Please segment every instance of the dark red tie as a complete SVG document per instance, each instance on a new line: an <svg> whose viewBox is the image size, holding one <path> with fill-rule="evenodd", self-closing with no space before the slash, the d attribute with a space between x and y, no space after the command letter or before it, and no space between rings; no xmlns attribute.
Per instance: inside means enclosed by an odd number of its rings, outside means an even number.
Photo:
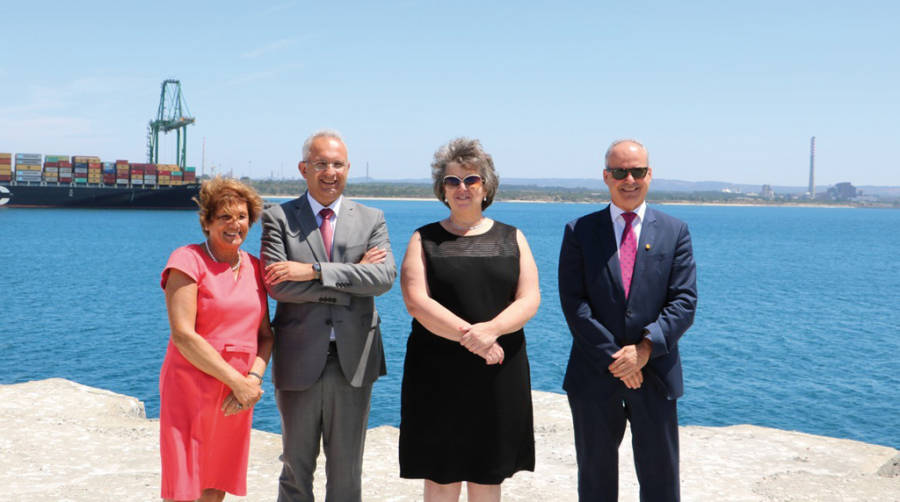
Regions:
<svg viewBox="0 0 900 502"><path fill-rule="evenodd" d="M637 215L632 212L626 212L622 214L625 224L619 249L619 259L620 263L622 280L626 299L628 298L633 274L637 245L636 237L631 224Z"/></svg>
<svg viewBox="0 0 900 502"><path fill-rule="evenodd" d="M333 235L333 229L329 220L333 217L334 211L329 208L323 208L319 213L319 215L322 219L319 229L324 243L325 248L329 261L331 260L331 255Z"/></svg>

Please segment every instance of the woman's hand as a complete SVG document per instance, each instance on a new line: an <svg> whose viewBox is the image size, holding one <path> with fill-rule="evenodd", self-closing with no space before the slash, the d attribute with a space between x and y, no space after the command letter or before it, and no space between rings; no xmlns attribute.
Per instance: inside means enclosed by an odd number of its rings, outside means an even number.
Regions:
<svg viewBox="0 0 900 502"><path fill-rule="evenodd" d="M283 261L269 264L265 268L265 272L264 281L269 285L275 285L287 281L307 281L311 280L315 277L315 273L312 268L312 264L303 263L292 261Z"/></svg>
<svg viewBox="0 0 900 502"><path fill-rule="evenodd" d="M234 396L234 394L229 394L224 400L221 409L225 416L233 415L244 411L244 407L238 401Z"/></svg>
<svg viewBox="0 0 900 502"><path fill-rule="evenodd" d="M232 387L232 393L226 397L221 408L226 416L250 409L261 399L264 392L261 387L261 383L255 376L247 375Z"/></svg>
<svg viewBox="0 0 900 502"><path fill-rule="evenodd" d="M498 364L502 364L505 358L505 354L502 348L499 344L495 342L495 343L482 353L478 354L483 357L488 365Z"/></svg>
<svg viewBox="0 0 900 502"><path fill-rule="evenodd" d="M462 330L462 337L459 343L472 352L477 354L481 354L488 350L496 341L499 336L499 334L488 321L471 325L467 330Z"/></svg>

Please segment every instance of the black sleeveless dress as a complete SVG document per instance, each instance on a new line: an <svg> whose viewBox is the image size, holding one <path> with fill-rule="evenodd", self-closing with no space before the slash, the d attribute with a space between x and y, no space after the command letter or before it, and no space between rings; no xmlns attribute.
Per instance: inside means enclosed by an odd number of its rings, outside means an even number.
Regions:
<svg viewBox="0 0 900 502"><path fill-rule="evenodd" d="M523 330L499 337L498 342L504 350L504 363L492 366L459 344L431 333L414 319L407 346L402 385L399 454L401 478L424 478L443 484L462 481L496 485L520 470L534 471L534 439L529 367ZM519 252L515 228L495 221L491 229L484 234L473 236L456 236L436 222L419 228L424 254L428 288L432 298L469 323L483 322L494 318L514 300L519 276Z"/></svg>

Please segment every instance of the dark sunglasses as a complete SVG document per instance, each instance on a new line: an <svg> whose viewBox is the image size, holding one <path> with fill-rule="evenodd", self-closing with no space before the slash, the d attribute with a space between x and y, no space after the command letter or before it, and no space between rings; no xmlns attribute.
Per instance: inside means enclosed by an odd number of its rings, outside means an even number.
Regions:
<svg viewBox="0 0 900 502"><path fill-rule="evenodd" d="M481 176L472 174L467 176L463 179L453 175L448 175L443 178L443 184L448 187L456 188L460 186L460 184L465 184L466 187L470 188L481 185L483 181Z"/></svg>
<svg viewBox="0 0 900 502"><path fill-rule="evenodd" d="M606 171L610 172L611 176L616 180L624 180L628 175L630 173L634 179L641 179L645 177L649 169L648 167L635 167L633 168L606 168Z"/></svg>

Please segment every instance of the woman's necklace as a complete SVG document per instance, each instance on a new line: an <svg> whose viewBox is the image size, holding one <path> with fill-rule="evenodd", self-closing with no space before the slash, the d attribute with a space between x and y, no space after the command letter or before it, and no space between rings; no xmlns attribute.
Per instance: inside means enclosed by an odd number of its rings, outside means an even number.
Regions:
<svg viewBox="0 0 900 502"><path fill-rule="evenodd" d="M208 241L205 241L204 244L206 248L208 255L212 258L215 263L219 263L220 262L213 254L208 244ZM239 250L238 252L238 259L236 264L230 267L233 272L237 272L240 268L241 264L241 255Z"/></svg>
<svg viewBox="0 0 900 502"><path fill-rule="evenodd" d="M469 226L460 225L454 222L449 215L447 219L450 225L450 226L457 230L462 232L466 232L478 229L484 225L488 221L486 217L481 217L478 222L473 225Z"/></svg>

